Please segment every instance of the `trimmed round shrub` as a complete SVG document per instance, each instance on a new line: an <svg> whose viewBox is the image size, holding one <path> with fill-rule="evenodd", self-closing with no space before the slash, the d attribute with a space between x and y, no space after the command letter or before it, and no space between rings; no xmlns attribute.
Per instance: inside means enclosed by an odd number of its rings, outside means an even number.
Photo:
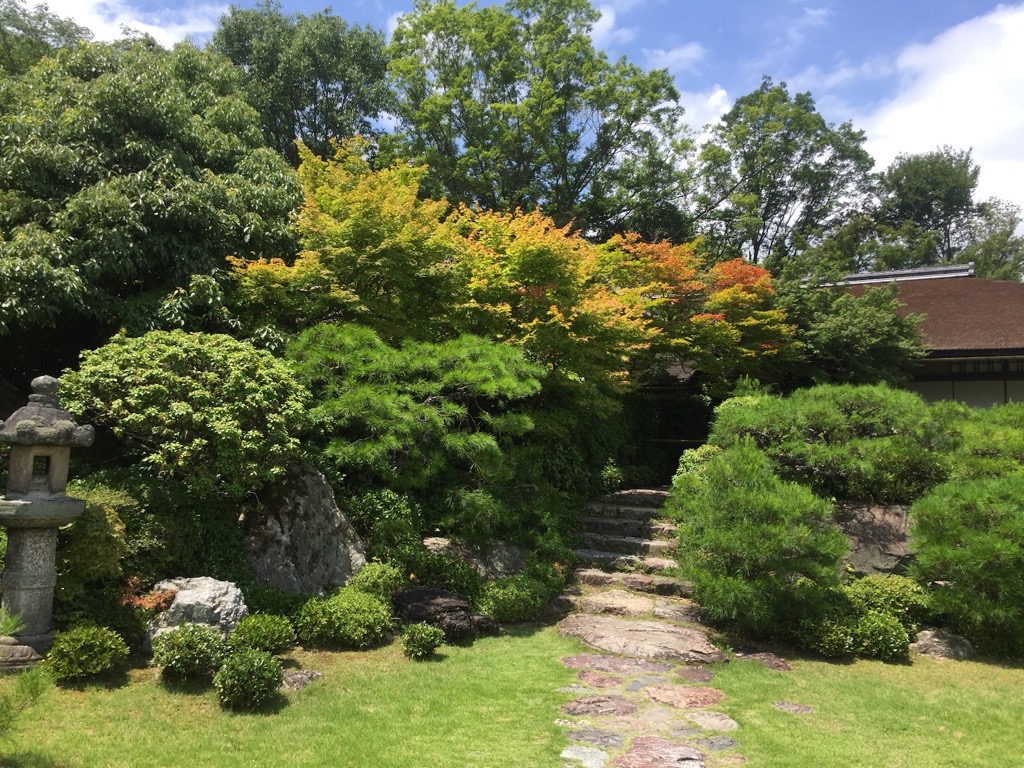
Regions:
<svg viewBox="0 0 1024 768"><path fill-rule="evenodd" d="M911 543L917 554L909 572L919 583L931 585L931 607L933 612L980 649L988 652L1018 656L1024 653L1024 540L1024 473L1005 477L944 484L910 508Z"/></svg>
<svg viewBox="0 0 1024 768"><path fill-rule="evenodd" d="M425 623L416 623L404 627L402 634L403 653L412 660L421 660L432 656L438 647L444 643L445 637L442 629Z"/></svg>
<svg viewBox="0 0 1024 768"><path fill-rule="evenodd" d="M852 629L848 620L822 619L804 622L801 626L799 637L800 645L827 658L837 658L849 656L854 653L854 643Z"/></svg>
<svg viewBox="0 0 1024 768"><path fill-rule="evenodd" d="M884 661L904 660L908 658L910 641L908 633L898 617L890 613L869 610L862 614L852 623L851 630L852 650L859 656L866 658L874 658Z"/></svg>
<svg viewBox="0 0 1024 768"><path fill-rule="evenodd" d="M262 651L274 655L285 653L296 645L296 636L291 624L286 617L264 614L250 614L240 621L228 639L228 645L232 653L249 649Z"/></svg>
<svg viewBox="0 0 1024 768"><path fill-rule="evenodd" d="M869 612L881 613L896 617L908 633L916 633L917 626L926 616L928 609L928 596L926 591L912 579L896 575L869 575L852 582L843 589L858 614L865 614Z"/></svg>
<svg viewBox="0 0 1024 768"><path fill-rule="evenodd" d="M295 618L295 625L298 638L304 646L316 648L347 648L360 649L370 647L383 641L393 626L392 608L376 597L347 587L341 589L330 598L315 598L307 601L300 609Z"/></svg>
<svg viewBox="0 0 1024 768"><path fill-rule="evenodd" d="M539 579L523 574L489 581L484 584L480 596L475 602L476 609L501 623L513 623L533 621L539 618L548 604L551 594L548 585Z"/></svg>
<svg viewBox="0 0 1024 768"><path fill-rule="evenodd" d="M56 634L53 645L47 655L45 664L56 682L76 683L94 679L123 668L129 656L129 648L123 639L113 630L100 626L82 625Z"/></svg>
<svg viewBox="0 0 1024 768"><path fill-rule="evenodd" d="M162 675L167 678L178 680L188 680L208 678L221 666L228 654L228 647L220 632L211 626L191 623L185 623L156 637L153 641L154 663L162 668Z"/></svg>
<svg viewBox="0 0 1024 768"><path fill-rule="evenodd" d="M369 562L349 580L347 587L375 596L384 601L389 601L392 594L405 586L407 582L401 570L390 564L375 562Z"/></svg>
<svg viewBox="0 0 1024 768"><path fill-rule="evenodd" d="M255 648L246 648L236 652L225 661L214 677L213 682L222 706L227 709L249 711L258 709L273 697L279 689L283 681L283 671L280 662L271 654Z"/></svg>

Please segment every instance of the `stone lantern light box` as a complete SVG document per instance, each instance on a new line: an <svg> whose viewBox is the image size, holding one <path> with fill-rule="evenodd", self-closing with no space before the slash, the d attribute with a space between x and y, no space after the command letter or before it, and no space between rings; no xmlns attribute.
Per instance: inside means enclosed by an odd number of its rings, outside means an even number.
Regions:
<svg viewBox="0 0 1024 768"><path fill-rule="evenodd" d="M29 403L0 424L0 442L11 445L6 494L0 498L0 524L8 530L8 545L3 576L3 606L22 621L23 628L15 637L0 639L0 667L19 666L39 660L52 641L52 606L56 575L55 561L57 529L81 515L85 507L84 501L67 497L66 490L71 447L90 447L94 438L93 427L77 425L70 415L61 409L57 398L58 380L48 375L33 379Z"/></svg>

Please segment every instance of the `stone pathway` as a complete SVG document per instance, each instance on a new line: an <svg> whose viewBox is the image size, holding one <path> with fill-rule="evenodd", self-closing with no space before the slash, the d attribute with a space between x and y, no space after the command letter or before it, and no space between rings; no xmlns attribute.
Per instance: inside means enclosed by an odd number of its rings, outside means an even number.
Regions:
<svg viewBox="0 0 1024 768"><path fill-rule="evenodd" d="M666 494L662 491L627 491L588 505L583 523L593 529L583 538L591 548L621 543L632 550L629 562L607 552L588 559L592 565L642 568L650 573L614 573L591 567L576 570L574 585L563 599L575 611L558 623L560 632L604 653L582 653L562 659L564 666L577 670L577 683L560 689L571 695L555 722L565 728L566 737L574 743L562 752L563 768L715 768L747 762L737 750L741 723L714 709L727 697L713 685L715 666L729 660L709 640L698 622L700 609L688 599L693 593L688 583L658 570L672 566L675 562L649 556L672 552L672 547L636 541L643 535L668 538L674 529L660 518L658 510ZM773 654L743 648L735 656L780 672L790 670L788 663ZM795 715L808 716L813 711L794 702L775 702L773 706ZM593 549L577 553L584 556L593 554Z"/></svg>

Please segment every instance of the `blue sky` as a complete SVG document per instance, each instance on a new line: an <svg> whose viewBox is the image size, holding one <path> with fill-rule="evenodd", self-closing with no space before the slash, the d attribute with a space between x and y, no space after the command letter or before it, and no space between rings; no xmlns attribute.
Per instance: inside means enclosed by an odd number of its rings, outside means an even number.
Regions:
<svg viewBox="0 0 1024 768"><path fill-rule="evenodd" d="M645 68L664 67L672 70L691 124L698 128L727 110L734 99L757 88L764 74L788 83L793 91L810 91L827 120L837 123L848 120L867 133L869 149L881 170L900 152L924 152L945 144L972 149L981 168L980 196L998 196L1024 206L1024 2L1002 4L985 0L623 0L591 0L603 15L593 30L594 41L613 58L624 56ZM74 18L94 31L98 39L116 39L123 25L146 31L166 45L187 37L203 43L229 4L183 0L172 8L147 0L56 0L48 3L52 12ZM412 0L339 0L332 10L351 23L368 24L390 32L400 14L412 10ZM281 0L285 12L311 13L328 5L307 0Z"/></svg>

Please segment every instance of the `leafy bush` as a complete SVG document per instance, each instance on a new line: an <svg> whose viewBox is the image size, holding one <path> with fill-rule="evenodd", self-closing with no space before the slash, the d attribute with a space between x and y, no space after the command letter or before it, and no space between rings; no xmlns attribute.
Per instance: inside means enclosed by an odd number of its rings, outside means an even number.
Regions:
<svg viewBox="0 0 1024 768"><path fill-rule="evenodd" d="M517 623L537 620L545 610L552 596L550 588L544 581L526 574L517 575L485 582L480 595L475 602L476 609L501 623Z"/></svg>
<svg viewBox="0 0 1024 768"><path fill-rule="evenodd" d="M225 661L214 677L213 682L222 707L235 710L257 710L275 695L283 681L283 672L281 664L272 654L253 647L237 650Z"/></svg>
<svg viewBox="0 0 1024 768"><path fill-rule="evenodd" d="M767 457L747 439L711 458L706 467L704 480L694 492L673 491L665 507L680 520L680 564L694 585L695 598L711 617L760 635L784 632L806 618L819 616L832 588L839 584L838 562L848 546L845 537L829 525L831 505L803 487L777 478Z"/></svg>
<svg viewBox="0 0 1024 768"><path fill-rule="evenodd" d="M174 680L188 680L208 678L219 668L228 654L228 647L220 632L211 626L191 623L185 623L156 637L153 642L154 663L162 668L162 675L166 678Z"/></svg>
<svg viewBox="0 0 1024 768"><path fill-rule="evenodd" d="M907 629L896 615L879 611L869 610L862 613L852 624L852 649L855 654L867 658L876 658L883 661L905 660L909 655L910 640Z"/></svg>
<svg viewBox="0 0 1024 768"><path fill-rule="evenodd" d="M70 494L86 501L85 513L58 531L57 567L58 577L55 600L72 603L85 593L87 584L105 579L116 580L122 576L121 560L127 552L128 546L124 524L119 515L119 510L136 507L139 503L126 492L100 485L90 486L74 482L68 489Z"/></svg>
<svg viewBox="0 0 1024 768"><path fill-rule="evenodd" d="M936 419L957 439L949 452L950 482L1002 476L1020 472L1024 466L1024 403L1013 403L985 408L971 408L959 403L943 401L931 406Z"/></svg>
<svg viewBox="0 0 1024 768"><path fill-rule="evenodd" d="M917 395L883 386L823 385L782 397L759 394L728 400L718 407L709 442L726 448L741 438L749 438L773 460L782 478L806 484L818 495L850 501L909 502L945 480L946 470L939 448L946 448L951 436Z"/></svg>
<svg viewBox="0 0 1024 768"><path fill-rule="evenodd" d="M843 587L843 591L850 601L856 614L864 614L870 612L886 614L897 619L908 632L915 632L918 625L926 616L928 609L928 596L926 591L916 582L909 578L896 575L885 576L879 575L867 575Z"/></svg>
<svg viewBox="0 0 1024 768"><path fill-rule="evenodd" d="M298 435L306 423L308 393L295 379L288 365L265 352L224 335L154 331L140 337L116 336L105 346L83 354L79 370L66 372L62 378L62 397L65 407L76 416L108 430L124 445L131 459L161 477L178 478L194 495L205 494L241 499L283 474L285 461L299 451Z"/></svg>
<svg viewBox="0 0 1024 768"><path fill-rule="evenodd" d="M318 648L367 648L383 641L392 627L393 619L390 607L378 598L348 587L339 590L330 598L314 598L306 602L299 610L295 618L295 625L298 638L304 646Z"/></svg>
<svg viewBox="0 0 1024 768"><path fill-rule="evenodd" d="M228 645L233 654L245 649L254 649L274 655L285 653L296 644L296 635L288 619L281 616L255 613L247 616L242 619L228 638Z"/></svg>
<svg viewBox="0 0 1024 768"><path fill-rule="evenodd" d="M401 546L384 548L378 551L379 556L401 569L410 581L418 585L445 589L461 595L472 601L477 597L484 583L484 578L470 565L457 557L428 550L419 542Z"/></svg>
<svg viewBox="0 0 1024 768"><path fill-rule="evenodd" d="M47 655L45 663L55 682L76 683L96 678L121 669L129 657L129 648L122 638L113 630L98 626L82 625L66 631L56 633L53 644Z"/></svg>
<svg viewBox="0 0 1024 768"><path fill-rule="evenodd" d="M422 515L419 506L406 495L401 495L388 489L372 491L346 499L343 503L346 515L355 528L364 538L370 551L374 553L378 546L393 546L405 543L417 542L421 539Z"/></svg>
<svg viewBox="0 0 1024 768"><path fill-rule="evenodd" d="M263 614L286 617L294 615L311 596L300 594L294 594L275 587L248 585L242 588L246 604L252 614Z"/></svg>
<svg viewBox="0 0 1024 768"><path fill-rule="evenodd" d="M917 552L910 573L917 581L931 587L931 608L980 649L992 652L1016 655L1024 653L1024 532L1024 473L1007 476L944 484L914 504L909 513L912 548Z"/></svg>
<svg viewBox="0 0 1024 768"><path fill-rule="evenodd" d="M401 570L392 565L378 562L369 562L349 580L347 586L351 588L374 596L386 602L390 600L392 594L405 586L407 582Z"/></svg>
<svg viewBox="0 0 1024 768"><path fill-rule="evenodd" d="M689 493L697 491L706 478L706 468L709 461L722 451L721 447L714 445L707 444L697 448L684 451L680 458L677 470L672 479L672 486L674 491L681 494Z"/></svg>
<svg viewBox="0 0 1024 768"><path fill-rule="evenodd" d="M404 627L402 634L403 653L408 657L415 660L421 660L432 656L438 647L444 643L445 637L442 629L425 623L415 623Z"/></svg>

